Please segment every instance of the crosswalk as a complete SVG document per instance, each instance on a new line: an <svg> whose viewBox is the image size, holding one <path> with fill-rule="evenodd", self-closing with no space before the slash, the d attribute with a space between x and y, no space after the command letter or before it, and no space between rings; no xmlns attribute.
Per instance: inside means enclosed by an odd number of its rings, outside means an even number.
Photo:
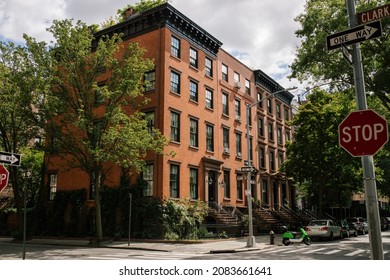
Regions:
<svg viewBox="0 0 390 280"><path fill-rule="evenodd" d="M191 258L198 255L194 254L184 253L178 253L168 252L170 253L162 252L143 252L145 251L138 253L129 253L127 252L111 254L105 254L97 256L87 256L86 259L89 260L117 260L126 259L147 260L171 260L186 259Z"/></svg>
<svg viewBox="0 0 390 280"><path fill-rule="evenodd" d="M260 249L260 253L279 254L299 254L310 255L314 254L329 255L342 255L348 257L361 256L365 256L370 257L370 251L365 249L353 248L340 248L342 249L331 247L322 247L306 246L302 247L292 246L287 246L279 248L271 247ZM386 250L382 253L384 253L386 259L390 259L390 251Z"/></svg>

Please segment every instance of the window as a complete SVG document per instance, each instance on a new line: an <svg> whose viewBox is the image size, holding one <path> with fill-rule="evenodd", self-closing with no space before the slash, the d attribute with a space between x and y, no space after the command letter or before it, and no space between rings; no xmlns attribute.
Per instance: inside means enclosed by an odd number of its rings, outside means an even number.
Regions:
<svg viewBox="0 0 390 280"><path fill-rule="evenodd" d="M286 109L285 107L284 112L285 121L289 121L290 119L289 109L287 107Z"/></svg>
<svg viewBox="0 0 390 280"><path fill-rule="evenodd" d="M289 135L291 135L289 130L286 130L286 142L290 142L291 140L291 136Z"/></svg>
<svg viewBox="0 0 390 280"><path fill-rule="evenodd" d="M153 177L154 172L153 171L154 165L152 164L147 164L144 169L142 174L142 178L146 183L146 184L143 190L143 196L145 197L149 196L153 196Z"/></svg>
<svg viewBox="0 0 390 280"><path fill-rule="evenodd" d="M262 107L262 93L258 92L257 93L257 100L258 104L257 107L262 109L263 105Z"/></svg>
<svg viewBox="0 0 390 280"><path fill-rule="evenodd" d="M284 161L284 152L280 151L278 154L278 163L279 169L280 169Z"/></svg>
<svg viewBox="0 0 390 280"><path fill-rule="evenodd" d="M173 198L179 198L179 166L174 164L171 164L170 167L170 197Z"/></svg>
<svg viewBox="0 0 390 280"><path fill-rule="evenodd" d="M237 198L238 200L242 200L243 198L243 178L242 174L237 174L236 181L237 186L236 188L237 194Z"/></svg>
<svg viewBox="0 0 390 280"><path fill-rule="evenodd" d="M281 119L282 115L281 117L281 105L280 104L276 104L276 112L277 118Z"/></svg>
<svg viewBox="0 0 390 280"><path fill-rule="evenodd" d="M234 72L234 83L239 83L240 81L240 74L236 72Z"/></svg>
<svg viewBox="0 0 390 280"><path fill-rule="evenodd" d="M213 109L213 91L207 88L206 89L206 107L210 109Z"/></svg>
<svg viewBox="0 0 390 280"><path fill-rule="evenodd" d="M271 99L267 99L267 105L268 113L272 114L273 113L272 106L272 100Z"/></svg>
<svg viewBox="0 0 390 280"><path fill-rule="evenodd" d="M270 168L271 170L275 170L275 152L272 150L270 150L270 160L269 158L270 162Z"/></svg>
<svg viewBox="0 0 390 280"><path fill-rule="evenodd" d="M213 71L212 67L213 65L212 60L207 57L205 59L205 67L206 75L210 77L213 77Z"/></svg>
<svg viewBox="0 0 390 280"><path fill-rule="evenodd" d="M175 57L180 58L180 40L177 38L173 36L171 38L171 55Z"/></svg>
<svg viewBox="0 0 390 280"><path fill-rule="evenodd" d="M55 173L51 173L53 174L49 174L49 200L54 200L56 194L57 188L57 174Z"/></svg>
<svg viewBox="0 0 390 280"><path fill-rule="evenodd" d="M198 147L198 120L194 119L190 119L190 146L193 147Z"/></svg>
<svg viewBox="0 0 390 280"><path fill-rule="evenodd" d="M194 168L190 168L190 198L193 199L197 199L198 197L198 169Z"/></svg>
<svg viewBox="0 0 390 280"><path fill-rule="evenodd" d="M190 48L190 65L196 68L198 68L198 54L197 50L196 50L192 48Z"/></svg>
<svg viewBox="0 0 390 280"><path fill-rule="evenodd" d="M176 94L180 94L180 74L176 73L178 72L171 71L171 92L178 93Z"/></svg>
<svg viewBox="0 0 390 280"><path fill-rule="evenodd" d="M236 133L236 156L240 158L242 157L242 138L240 133Z"/></svg>
<svg viewBox="0 0 390 280"><path fill-rule="evenodd" d="M229 129L224 127L223 130L223 143L224 151L222 152L226 153L230 153L229 148Z"/></svg>
<svg viewBox="0 0 390 280"><path fill-rule="evenodd" d="M279 145L283 145L283 138L282 129L283 128L279 127L277 129L277 140Z"/></svg>
<svg viewBox="0 0 390 280"><path fill-rule="evenodd" d="M245 79L245 93L249 95L251 94L250 91L250 81L247 79Z"/></svg>
<svg viewBox="0 0 390 280"><path fill-rule="evenodd" d="M149 133L149 134L153 134L153 132L155 125L155 112L153 111L149 112L146 112L145 115L145 119L147 123L147 129Z"/></svg>
<svg viewBox="0 0 390 280"><path fill-rule="evenodd" d="M240 121L241 117L241 104L240 100L235 99L234 103L235 105L235 119L238 121Z"/></svg>
<svg viewBox="0 0 390 280"><path fill-rule="evenodd" d="M154 70L145 74L145 91L150 91L155 90L156 80L155 72Z"/></svg>
<svg viewBox="0 0 390 280"><path fill-rule="evenodd" d="M262 201L266 204L268 204L268 181L266 180L262 180Z"/></svg>
<svg viewBox="0 0 390 280"><path fill-rule="evenodd" d="M265 148L264 147L260 147L259 152L259 159L260 167L264 169L266 168L265 152Z"/></svg>
<svg viewBox="0 0 390 280"><path fill-rule="evenodd" d="M222 80L226 81L227 83L228 81L228 67L226 65L222 64Z"/></svg>
<svg viewBox="0 0 390 280"><path fill-rule="evenodd" d="M223 114L228 116L229 114L229 108L228 99L229 97L227 93L222 93L222 110Z"/></svg>
<svg viewBox="0 0 390 280"><path fill-rule="evenodd" d="M171 112L171 131L170 135L171 141L178 142L180 142L180 114L176 112Z"/></svg>
<svg viewBox="0 0 390 280"><path fill-rule="evenodd" d="M259 118L258 121L258 135L262 137L264 137L264 120L261 118Z"/></svg>
<svg viewBox="0 0 390 280"><path fill-rule="evenodd" d="M223 171L224 175L224 198L230 198L230 172L229 170L225 170Z"/></svg>
<svg viewBox="0 0 390 280"><path fill-rule="evenodd" d="M274 140L273 123L270 123L268 124L269 140L272 141Z"/></svg>
<svg viewBox="0 0 390 280"><path fill-rule="evenodd" d="M206 150L212 152L214 151L214 127L211 125L207 124L206 127Z"/></svg>
<svg viewBox="0 0 390 280"><path fill-rule="evenodd" d="M198 83L195 82L191 80L190 83L190 100L197 102L198 100Z"/></svg>

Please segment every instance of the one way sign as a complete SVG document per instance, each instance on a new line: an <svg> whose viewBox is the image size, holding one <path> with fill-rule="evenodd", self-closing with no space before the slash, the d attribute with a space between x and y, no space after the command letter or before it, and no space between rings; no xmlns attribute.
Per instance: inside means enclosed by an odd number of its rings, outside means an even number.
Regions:
<svg viewBox="0 0 390 280"><path fill-rule="evenodd" d="M0 152L0 162L1 164L5 164L17 166L20 166L21 159L21 155L19 154L5 152L1 151L3 152Z"/></svg>
<svg viewBox="0 0 390 280"><path fill-rule="evenodd" d="M330 50L336 49L344 45L350 45L364 41L369 39L373 39L381 36L382 34L381 22L378 21L373 22L358 26L354 28L337 33L327 36L327 49Z"/></svg>

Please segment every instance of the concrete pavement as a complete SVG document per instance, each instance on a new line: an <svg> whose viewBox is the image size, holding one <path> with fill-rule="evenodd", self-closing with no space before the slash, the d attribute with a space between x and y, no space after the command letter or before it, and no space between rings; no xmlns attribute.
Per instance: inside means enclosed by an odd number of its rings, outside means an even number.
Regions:
<svg viewBox="0 0 390 280"><path fill-rule="evenodd" d="M99 247L134 250L146 250L172 252L189 253L211 253L215 254L220 253L230 253L253 250L258 250L270 246L276 246L281 245L281 235L276 234L274 240L274 244L271 244L271 239L269 235L265 235L255 236L256 244L252 247L247 247L247 238L234 238L210 240L190 241L178 241L178 242L162 240L141 240L135 239L130 241L123 239L115 241L110 240L102 242ZM26 241L26 244L37 244L57 246L94 247L97 245L91 245L88 239L58 238L35 238ZM12 237L0 237L0 243L10 243L15 242Z"/></svg>

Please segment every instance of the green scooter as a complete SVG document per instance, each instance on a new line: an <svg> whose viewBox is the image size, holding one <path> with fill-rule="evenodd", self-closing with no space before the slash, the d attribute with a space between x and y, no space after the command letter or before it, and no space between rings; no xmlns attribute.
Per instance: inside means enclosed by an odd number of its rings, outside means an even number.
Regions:
<svg viewBox="0 0 390 280"><path fill-rule="evenodd" d="M282 244L286 246L287 246L293 243L302 243L302 242L307 245L311 245L311 240L310 238L304 229L305 228L300 227L299 229L301 234L300 238L297 238L298 232L286 231L282 236Z"/></svg>

